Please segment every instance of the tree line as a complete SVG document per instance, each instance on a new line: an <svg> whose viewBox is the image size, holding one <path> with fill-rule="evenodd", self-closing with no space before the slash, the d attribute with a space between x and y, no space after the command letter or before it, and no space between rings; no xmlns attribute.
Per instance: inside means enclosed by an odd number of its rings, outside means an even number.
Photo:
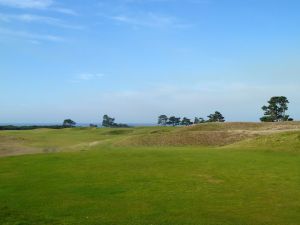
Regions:
<svg viewBox="0 0 300 225"><path fill-rule="evenodd" d="M286 96L274 96L268 101L268 105L261 108L264 112L264 116L260 118L261 122L274 122L293 121L293 118L286 114L288 107L289 102ZM225 117L219 111L215 111L215 112L207 116L206 120L201 117L195 117L193 121L186 117L181 118L174 116L169 117L165 115L160 115L158 118L158 124L164 126L188 126L193 124L197 124L215 122L225 122ZM107 115L104 115L102 121L102 127L129 127L127 124L115 123L115 118L111 117ZM59 126L54 126L57 128L61 128L75 127L76 123L70 119L66 119L61 127ZM99 127L95 124L90 124L90 127Z"/></svg>
<svg viewBox="0 0 300 225"><path fill-rule="evenodd" d="M260 118L261 122L276 122L293 121L294 119L287 115L289 100L284 96L274 96L269 100L267 105L263 106L262 109L265 115ZM200 117L196 117L193 121L186 117L181 118L174 116L169 117L165 115L160 115L158 118L158 124L162 126L188 126L193 124L197 124L213 122L225 122L225 117L218 111L208 115L206 120ZM65 119L61 125L39 126L11 126L13 125L0 126L0 130L29 130L42 128L59 129L67 128L71 128L76 126L76 122L71 119ZM115 128L122 127L129 127L127 124L117 123L116 124L115 119L107 115L104 115L102 119L102 127L111 127ZM98 127L98 125L94 124L90 124L90 127Z"/></svg>
<svg viewBox="0 0 300 225"><path fill-rule="evenodd" d="M217 111L214 113L209 115L207 120L206 120L202 118L195 117L194 121L190 121L192 120L184 116L182 119L179 117L173 116L169 117L165 115L160 115L158 118L158 125L165 126L187 126L191 125L196 124L211 122L225 122L225 117L218 111Z"/></svg>
<svg viewBox="0 0 300 225"><path fill-rule="evenodd" d="M123 128L130 127L126 124L118 123L115 123L115 118L113 118L107 115L104 115L102 121L102 127L110 127L115 128L120 127L118 128ZM76 126L76 122L70 119L65 119L62 126L65 128L69 128L74 127ZM93 127L98 127L98 125L96 124L91 124L88 126Z"/></svg>
<svg viewBox="0 0 300 225"><path fill-rule="evenodd" d="M263 106L262 109L264 112L264 116L260 118L261 122L275 122L294 121L294 119L290 117L290 116L286 114L288 107L289 102L286 96L274 96L268 101L268 105ZM169 117L165 115L160 115L158 118L158 125L165 126L187 126L195 124L207 123L212 122L225 122L225 119L223 115L218 111L214 113L209 115L207 120L204 119L200 117L201 118L195 117L195 118L193 122L189 118L185 117L182 118L174 116Z"/></svg>

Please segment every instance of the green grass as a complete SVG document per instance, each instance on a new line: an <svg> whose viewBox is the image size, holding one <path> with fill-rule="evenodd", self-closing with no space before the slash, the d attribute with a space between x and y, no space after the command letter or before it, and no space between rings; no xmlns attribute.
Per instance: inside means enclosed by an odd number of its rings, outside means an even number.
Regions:
<svg viewBox="0 0 300 225"><path fill-rule="evenodd" d="M293 225L300 224L300 151L295 150L300 146L299 132L267 135L244 141L225 147L185 146L181 147L167 146L139 146L115 145L115 142L134 136L156 135L160 133L165 134L181 131L173 128L137 128L133 129L73 129L58 131L47 130L8 132L0 133L3 139L21 140L19 144L44 148L55 144L61 148L100 140L98 145L87 147L85 145L73 152L66 152L4 157L0 158L0 225L44 225L66 224L75 225L79 224L90 225L96 224L127 225L168 225L203 224L207 225L232 224L255 225L264 224ZM294 149L289 151L289 146Z"/></svg>

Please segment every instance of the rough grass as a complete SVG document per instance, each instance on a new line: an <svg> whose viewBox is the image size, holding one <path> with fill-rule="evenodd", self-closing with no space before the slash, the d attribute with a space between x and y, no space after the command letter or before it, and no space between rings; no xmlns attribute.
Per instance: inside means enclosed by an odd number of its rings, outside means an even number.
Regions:
<svg viewBox="0 0 300 225"><path fill-rule="evenodd" d="M187 131L167 133L159 133L142 135L136 136L132 136L114 143L119 146L222 146L237 142L245 139L246 138L254 137L256 135L249 133L239 132L217 131L212 131L208 132L202 131Z"/></svg>
<svg viewBox="0 0 300 225"><path fill-rule="evenodd" d="M274 134L275 133L282 133L288 131L300 131L300 123L296 122L289 122L285 123L210 123L187 127L183 127L171 130L164 130L163 132L155 131L138 135L133 135L115 142L116 145L121 146L224 146L233 144L245 140L252 140L257 137L262 137Z"/></svg>
<svg viewBox="0 0 300 225"><path fill-rule="evenodd" d="M10 152L12 155L56 152L76 150L80 150L89 146L102 143L110 139L113 139L117 137L122 134L125 135L131 132L131 129L118 130L110 129L80 128L74 128L72 129L63 129L59 130L47 129L42 129L27 131L6 131L0 132L0 155L9 155Z"/></svg>
<svg viewBox="0 0 300 225"><path fill-rule="evenodd" d="M232 148L237 148L258 149L268 149L274 151L274 150L289 151L295 151L300 152L300 131L291 131L293 132L276 133L268 135L260 136L256 138L252 139L248 139L231 145L225 147Z"/></svg>
<svg viewBox="0 0 300 225"><path fill-rule="evenodd" d="M300 131L300 122L288 122L286 123L215 123L203 124L195 126L174 128L172 127L147 127L135 128L113 129L80 128L56 130L47 129L43 129L28 131L4 131L0 132L0 156L55 152L70 151L77 151L96 146L103 146L110 145L127 147L136 146L211 146L215 147L236 144L240 142L247 143L256 138L263 138L268 135L279 134L289 131L294 132Z"/></svg>
<svg viewBox="0 0 300 225"><path fill-rule="evenodd" d="M187 130L202 131L222 131L243 130L258 131L262 131L287 130L299 130L300 128L300 122L290 122L270 123L261 123L241 122L232 122L230 123L206 123L194 126L188 127L186 127Z"/></svg>

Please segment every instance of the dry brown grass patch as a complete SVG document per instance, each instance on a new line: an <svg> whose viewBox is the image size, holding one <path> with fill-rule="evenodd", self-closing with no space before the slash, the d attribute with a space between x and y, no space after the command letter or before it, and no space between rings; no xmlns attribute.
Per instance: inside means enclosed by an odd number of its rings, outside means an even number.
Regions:
<svg viewBox="0 0 300 225"><path fill-rule="evenodd" d="M116 143L117 145L134 146L191 146L195 145L206 146L222 146L234 143L243 140L247 138L255 137L257 135L254 134L243 132L214 131L209 132L205 131L194 131L190 132L184 131L186 132L174 132L167 134L150 134L146 135L134 136L128 138L120 141Z"/></svg>

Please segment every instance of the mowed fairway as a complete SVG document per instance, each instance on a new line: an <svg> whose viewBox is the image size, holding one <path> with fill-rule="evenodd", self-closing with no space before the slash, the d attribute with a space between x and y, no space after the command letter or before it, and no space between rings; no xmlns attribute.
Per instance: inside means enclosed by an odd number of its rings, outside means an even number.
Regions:
<svg viewBox="0 0 300 225"><path fill-rule="evenodd" d="M0 149L5 157L0 157L0 224L116 224L154 224L177 225L192 224L244 224L276 224L281 225L300 224L300 134L298 123L276 125L246 124L215 124L184 128L157 128L105 129L81 129L18 131L0 132Z"/></svg>

